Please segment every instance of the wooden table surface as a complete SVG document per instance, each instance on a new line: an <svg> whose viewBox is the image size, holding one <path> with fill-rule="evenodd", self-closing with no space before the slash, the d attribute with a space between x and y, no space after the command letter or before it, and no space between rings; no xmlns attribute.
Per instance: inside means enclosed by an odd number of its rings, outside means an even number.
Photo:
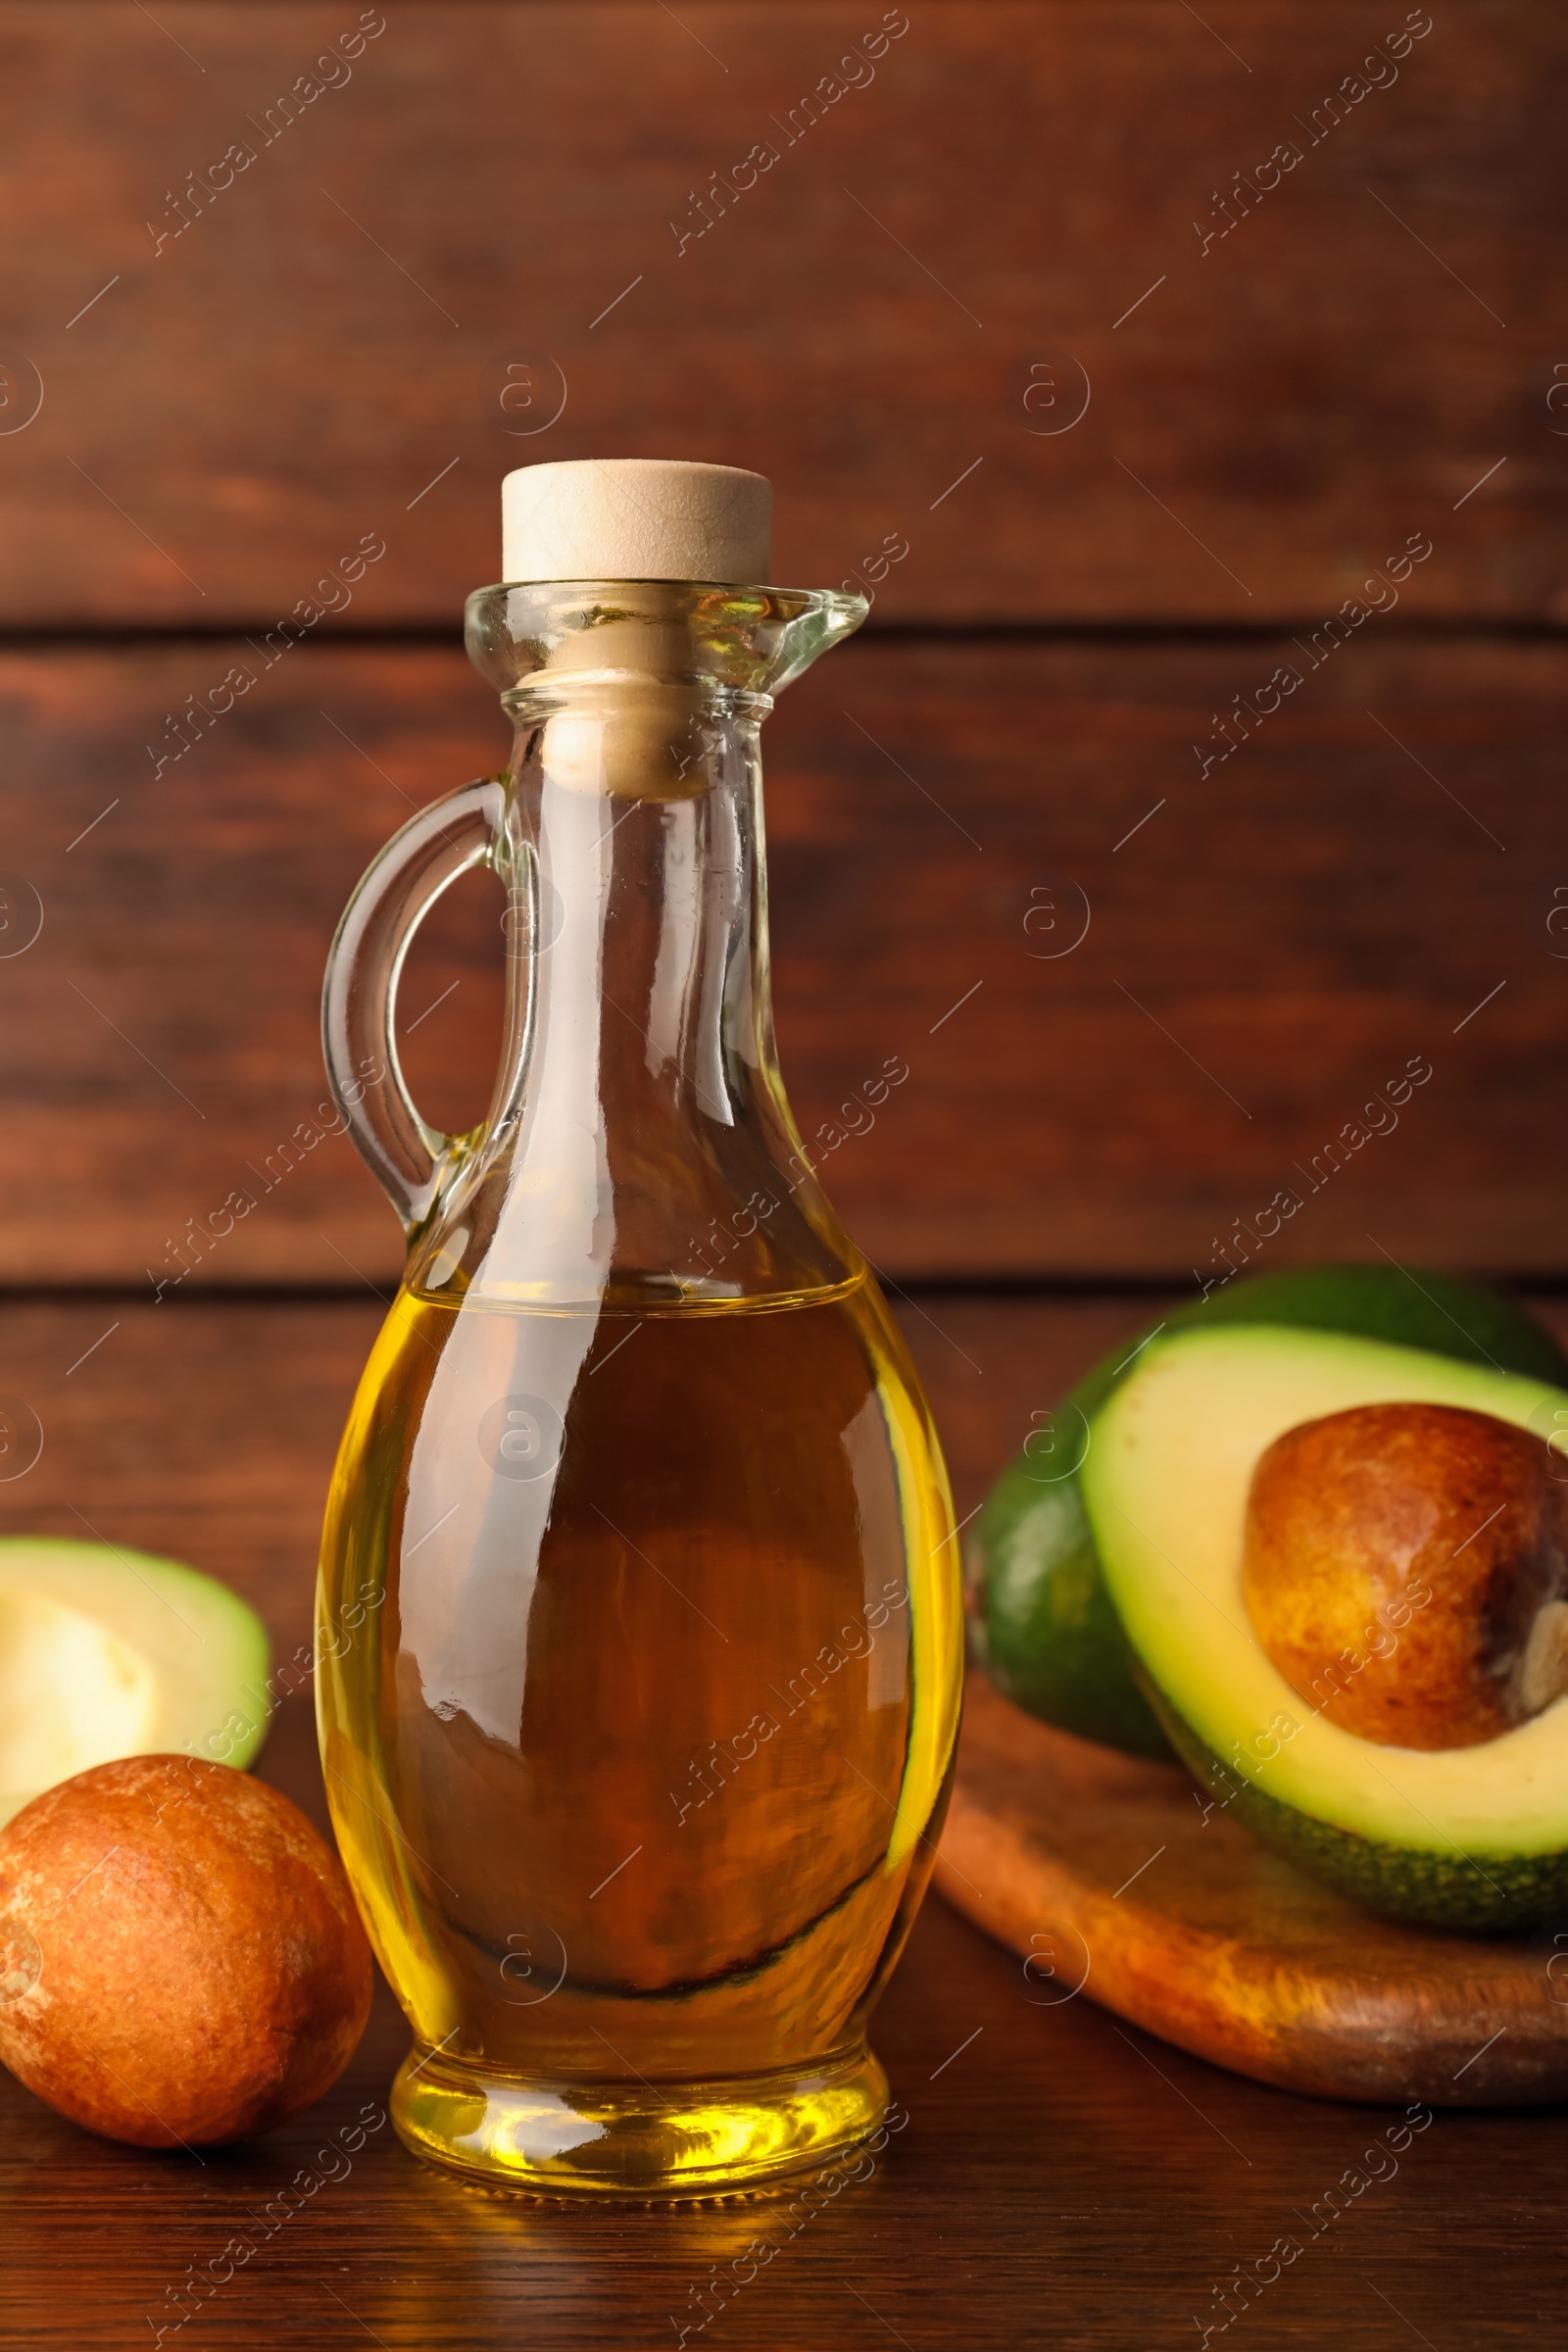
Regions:
<svg viewBox="0 0 1568 2352"><path fill-rule="evenodd" d="M1021 1964L932 1897L878 2015L874 2038L909 2119L871 2172L792 2235L780 2199L670 2212L574 2212L494 2197L423 2169L378 2120L405 2030L384 1990L354 2065L326 2100L264 2141L192 2159L103 2143L0 2081L1 2328L6 2345L134 2346L179 2316L170 2291L200 2276L212 2291L166 2342L260 2347L669 2345L686 2338L748 2347L1180 2347L1225 2322L1213 2288L1242 2265L1257 2300L1231 2324L1257 2346L1487 2348L1561 2342L1559 2245L1568 2198L1568 2126L1561 2115L1440 2114L1389 2154L1390 2112L1278 2094L1203 2065L1024 1975ZM5 1528L85 1533L173 1550L230 1579L267 1612L281 1649L305 1638L316 1521L344 1405L380 1311L373 1299L194 1300L161 1307L85 1297L4 1308L7 1382L33 1402L46 1436L36 1468L0 1491ZM931 1293L902 1309L948 1440L961 1512L970 1506L1037 1405L1153 1304L1149 1296L997 1299ZM283 1706L260 1768L324 1821L308 1702ZM1329 2224L1305 2218L1347 2175L1365 2183ZM717 2265L732 2286L704 2329L698 2295ZM294 2182L299 2210L270 2223L263 2209Z"/></svg>

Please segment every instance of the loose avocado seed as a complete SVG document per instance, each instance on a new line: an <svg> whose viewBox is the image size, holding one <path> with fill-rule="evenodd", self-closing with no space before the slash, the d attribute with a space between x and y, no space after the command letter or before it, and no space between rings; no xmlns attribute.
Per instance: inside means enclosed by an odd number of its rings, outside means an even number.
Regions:
<svg viewBox="0 0 1568 2352"><path fill-rule="evenodd" d="M31 2090L76 2122L113 2138L150 2147L210 2145L267 2130L323 2094L345 2067L363 2033L372 1987L369 1950L339 1861L309 1821L281 1793L233 1768L181 1755L152 1755L101 1764L32 1799L0 1834L0 2058Z"/></svg>
<svg viewBox="0 0 1568 2352"><path fill-rule="evenodd" d="M1362 1406L1300 1424L1273 1442L1256 1462L1249 1494L1244 1541L1244 1592L1253 1627L1269 1658L1315 1713L1373 1741L1418 1749L1446 1749L1488 1741L1541 1711L1568 1689L1568 1490L1553 1477L1549 1447L1532 1433L1481 1411L1412 1402Z"/></svg>

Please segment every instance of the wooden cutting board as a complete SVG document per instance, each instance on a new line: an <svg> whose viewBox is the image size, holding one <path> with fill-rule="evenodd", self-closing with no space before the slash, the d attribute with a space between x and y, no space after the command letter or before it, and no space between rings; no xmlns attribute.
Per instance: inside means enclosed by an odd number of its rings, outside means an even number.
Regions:
<svg viewBox="0 0 1568 2352"><path fill-rule="evenodd" d="M1409 1928L1363 1913L1262 1848L1219 1809L1203 1817L1190 1778L1177 1766L1140 1761L1057 1732L1021 1713L975 1675L969 1683L956 1789L935 1874L946 1899L1022 1958L1026 1997L1045 2007L1083 1995L1199 2056L1282 2087L1330 2097L1454 2106L1535 2105L1568 2099L1568 1919L1526 1939L1476 1938Z"/></svg>

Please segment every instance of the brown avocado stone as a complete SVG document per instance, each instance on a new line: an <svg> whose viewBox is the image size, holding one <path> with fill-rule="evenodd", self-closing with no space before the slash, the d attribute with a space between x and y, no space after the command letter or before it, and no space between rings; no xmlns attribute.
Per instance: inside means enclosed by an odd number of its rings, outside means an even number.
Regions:
<svg viewBox="0 0 1568 2352"><path fill-rule="evenodd" d="M1306 1702L1344 1730L1385 1744L1431 1751L1490 1741L1544 1709L1568 1687L1568 1490L1553 1477L1553 1458L1543 1439L1488 1413L1443 1404L1394 1402L1347 1409L1289 1429L1262 1452L1252 1476L1245 1519L1243 1588L1254 1630L1272 1663Z"/></svg>
<svg viewBox="0 0 1568 2352"><path fill-rule="evenodd" d="M75 2121L114 2139L154 2147L217 2144L268 2130L324 2094L352 2056L367 2021L371 1985L370 1953L339 1861L305 1816L275 1789L229 1766L169 1753L103 1763L32 1799L0 1834L0 2059L36 2094Z"/></svg>

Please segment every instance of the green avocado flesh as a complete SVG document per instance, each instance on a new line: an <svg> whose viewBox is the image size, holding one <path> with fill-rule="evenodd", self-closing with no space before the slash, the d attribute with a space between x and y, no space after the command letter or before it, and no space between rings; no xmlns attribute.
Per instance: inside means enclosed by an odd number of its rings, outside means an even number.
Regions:
<svg viewBox="0 0 1568 2352"><path fill-rule="evenodd" d="M1344 1729L1288 1685L1253 1635L1243 1592L1243 1527L1250 1477L1261 1452L1287 1430L1324 1415L1382 1401L1416 1401L1468 1408L1522 1426L1568 1403L1568 1393L1533 1379L1351 1335L1260 1325L1185 1332L1152 1342L1098 1416L1081 1482L1109 1594L1175 1744L1201 1784L1263 1840L1368 1907L1426 1924L1484 1932L1525 1931L1568 1907L1568 1696L1494 1740L1444 1751L1383 1745Z"/></svg>
<svg viewBox="0 0 1568 2352"><path fill-rule="evenodd" d="M1137 1754L1169 1758L1172 1747L1141 1686L1134 1657L1103 1584L1096 1542L1082 1505L1080 1464L1100 1409L1141 1363L1147 1333L1126 1340L1069 1394L1044 1440L1038 1433L1002 1476L978 1520L970 1547L973 1591L972 1646L994 1684L1017 1704L1065 1730ZM1155 1330L1160 1334L1257 1324L1352 1334L1568 1387L1568 1359L1545 1331L1511 1303L1474 1285L1424 1270L1414 1274L1390 1264L1309 1268L1240 1280L1169 1313Z"/></svg>
<svg viewBox="0 0 1568 2352"><path fill-rule="evenodd" d="M265 1730L269 1643L262 1622L236 1594L202 1573L160 1557L101 1545L44 1539L0 1539L0 1824L36 1794L97 1764L137 1754L187 1752L244 1767L255 1757Z"/></svg>

